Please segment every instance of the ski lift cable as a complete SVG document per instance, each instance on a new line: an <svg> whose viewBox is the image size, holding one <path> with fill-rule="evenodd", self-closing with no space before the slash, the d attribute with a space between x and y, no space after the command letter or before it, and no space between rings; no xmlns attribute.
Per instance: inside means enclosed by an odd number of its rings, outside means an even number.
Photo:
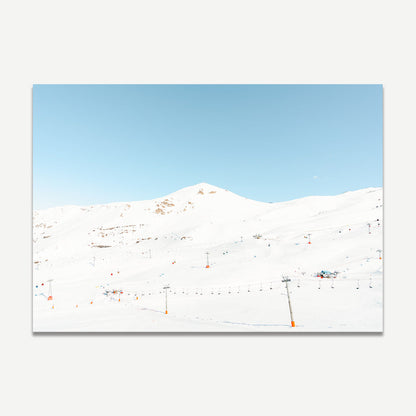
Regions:
<svg viewBox="0 0 416 416"><path fill-rule="evenodd" d="M248 291L262 291L264 285L278 289L282 280L268 280L258 282L234 285L208 286L201 289L201 287L193 287L179 288L171 287L172 295L176 292L175 295L187 295L188 293L197 292L196 294L208 294L211 292L226 292L230 291L234 293L240 293L243 289L248 289ZM379 280L372 277L355 279L357 278L350 277L349 278L339 279L336 280L337 284L342 283L352 283L359 281L369 281L374 284ZM127 294L141 293L141 296L151 296L159 294L160 287L151 289L130 291L132 290L123 291ZM319 282L328 280L334 285L334 279L325 279L318 278ZM308 283L313 281L311 279L307 279Z"/></svg>

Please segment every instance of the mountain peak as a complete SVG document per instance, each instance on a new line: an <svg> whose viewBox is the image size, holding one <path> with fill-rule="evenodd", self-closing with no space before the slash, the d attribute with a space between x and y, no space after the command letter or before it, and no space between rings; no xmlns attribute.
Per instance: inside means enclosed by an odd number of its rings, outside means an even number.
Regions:
<svg viewBox="0 0 416 416"><path fill-rule="evenodd" d="M185 187L170 194L165 197L170 198L176 198L180 199L187 198L192 198L204 195L213 195L213 194L226 192L226 190L207 183L202 182L191 186Z"/></svg>
<svg viewBox="0 0 416 416"><path fill-rule="evenodd" d="M225 191L225 190L216 186L210 184L208 183L202 182L182 189L194 188L195 189L204 189L208 191L210 190L219 191Z"/></svg>

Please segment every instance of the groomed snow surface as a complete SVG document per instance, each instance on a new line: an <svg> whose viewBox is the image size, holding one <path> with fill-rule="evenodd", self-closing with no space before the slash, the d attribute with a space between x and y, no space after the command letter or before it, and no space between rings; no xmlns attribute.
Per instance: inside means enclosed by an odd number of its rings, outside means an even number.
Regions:
<svg viewBox="0 0 416 416"><path fill-rule="evenodd" d="M382 188L370 188L328 197L309 197L282 203L266 203L250 200L214 186L202 183L154 200L80 207L68 206L33 212L33 332L174 331L257 331L313 332L348 331L380 332L383 327L383 309L382 256L382 204ZM285 284L281 276L288 276L290 296L295 325L292 329ZM338 271L337 278L329 279L316 277L321 270ZM168 314L164 313L167 292Z"/></svg>

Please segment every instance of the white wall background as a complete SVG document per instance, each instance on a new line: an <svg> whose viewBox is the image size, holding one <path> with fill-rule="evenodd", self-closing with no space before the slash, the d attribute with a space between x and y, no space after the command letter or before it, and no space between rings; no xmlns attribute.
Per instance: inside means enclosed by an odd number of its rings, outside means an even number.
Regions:
<svg viewBox="0 0 416 416"><path fill-rule="evenodd" d="M415 369L414 307L415 281L413 261L415 228L414 213L415 104L414 1L304 1L184 0L168 1L7 1L0 4L0 179L1 183L0 228L1 287L0 410L4 415L85 415L144 414L158 415L265 414L307 414L332 415L408 413L413 400L412 377ZM157 335L87 335L35 336L31 334L31 87L33 83L383 83L385 87L385 335L232 335L179 336Z"/></svg>

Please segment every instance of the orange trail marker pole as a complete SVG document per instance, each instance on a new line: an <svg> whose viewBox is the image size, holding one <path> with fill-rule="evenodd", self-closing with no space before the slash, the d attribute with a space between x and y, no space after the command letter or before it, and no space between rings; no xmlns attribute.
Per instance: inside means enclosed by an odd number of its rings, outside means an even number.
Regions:
<svg viewBox="0 0 416 416"><path fill-rule="evenodd" d="M381 255L382 251L381 249L377 249L379 250L375 250L379 253L379 259L381 260L382 259Z"/></svg>
<svg viewBox="0 0 416 416"><path fill-rule="evenodd" d="M50 279L47 281L49 285L48 292L48 301L51 300L53 300L52 291L52 283L53 279Z"/></svg>
<svg viewBox="0 0 416 416"><path fill-rule="evenodd" d="M206 268L207 268L211 267L209 265L209 252L207 252L205 253L207 257Z"/></svg>
<svg viewBox="0 0 416 416"><path fill-rule="evenodd" d="M286 288L288 300L289 310L290 311L291 327L295 327L295 323L293 319L293 314L291 305L290 296L289 290L288 283L290 280L287 276L283 276L282 283L283 281L286 285Z"/></svg>
<svg viewBox="0 0 416 416"><path fill-rule="evenodd" d="M311 244L311 234L309 234L311 233L307 234L309 239L308 244Z"/></svg>

